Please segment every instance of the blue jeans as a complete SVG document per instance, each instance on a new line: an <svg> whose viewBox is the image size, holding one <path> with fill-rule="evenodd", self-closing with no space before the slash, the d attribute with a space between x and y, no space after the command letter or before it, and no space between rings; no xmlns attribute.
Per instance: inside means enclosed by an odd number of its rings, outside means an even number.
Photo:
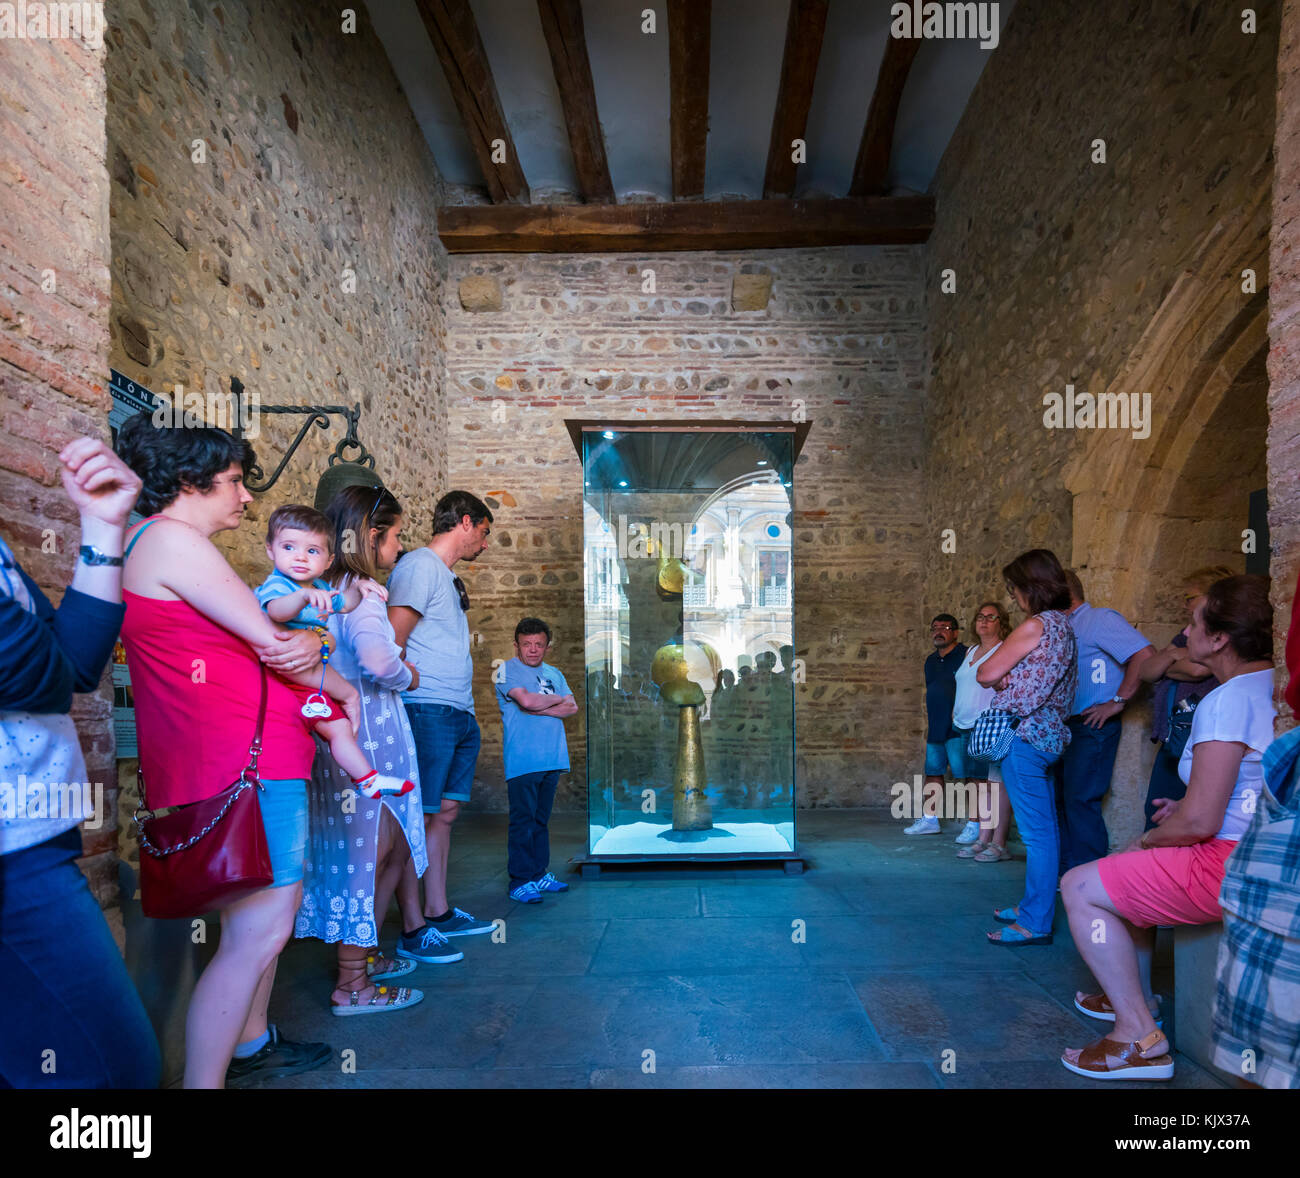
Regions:
<svg viewBox="0 0 1300 1178"><path fill-rule="evenodd" d="M1099 728L1090 727L1077 717L1071 717L1068 722L1071 739L1056 770L1062 801L1060 812L1060 869L1062 874L1073 867L1106 857L1109 852L1109 837L1102 815L1102 800L1109 790L1122 729L1121 718L1115 715Z"/></svg>
<svg viewBox="0 0 1300 1178"><path fill-rule="evenodd" d="M559 770L520 775L507 781L509 800L508 853L509 887L513 888L526 882L539 880L549 869L549 840L548 823L557 788Z"/></svg>
<svg viewBox="0 0 1300 1178"><path fill-rule="evenodd" d="M1018 923L1031 933L1044 934L1053 929L1058 879L1059 841L1055 802L1055 785L1052 768L1058 757L1039 751L1017 735L1013 738L1010 750L1001 764L1002 777L1027 854L1027 865L1024 894L1020 902Z"/></svg>
<svg viewBox="0 0 1300 1178"><path fill-rule="evenodd" d="M157 1088L162 1063L154 1031L104 918L75 860L81 855L80 832L75 828L37 845L0 856L0 994L5 995L4 1029L0 1036L0 1088Z"/></svg>
<svg viewBox="0 0 1300 1178"><path fill-rule="evenodd" d="M403 700L416 748L423 811L427 814L440 812L442 798L464 802L469 800L481 741L481 733L474 714L449 705Z"/></svg>

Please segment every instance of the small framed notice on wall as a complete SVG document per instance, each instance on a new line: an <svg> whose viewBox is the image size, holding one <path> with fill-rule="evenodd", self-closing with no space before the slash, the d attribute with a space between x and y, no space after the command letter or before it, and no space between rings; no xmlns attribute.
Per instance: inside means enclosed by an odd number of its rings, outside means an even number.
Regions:
<svg viewBox="0 0 1300 1178"><path fill-rule="evenodd" d="M129 418L142 411L152 412L163 403L162 399L144 386L130 380L118 371L110 369L110 391L111 399L109 417L112 444L116 449L118 430ZM129 518L129 523L139 522L143 517L133 510ZM134 733L132 732L132 746L134 749ZM115 677L117 664L115 655ZM125 673L125 662L121 667ZM121 746L121 739L119 735L119 750ZM133 750L130 756L136 756Z"/></svg>
<svg viewBox="0 0 1300 1178"><path fill-rule="evenodd" d="M120 640L115 645L112 658L113 714L117 760L138 757L138 748L130 674L123 645ZM116 446L118 430L129 418L142 411L152 412L164 402L151 391L115 370L110 370L110 387L111 401L109 419L113 445ZM133 511L128 522L138 522L144 517Z"/></svg>

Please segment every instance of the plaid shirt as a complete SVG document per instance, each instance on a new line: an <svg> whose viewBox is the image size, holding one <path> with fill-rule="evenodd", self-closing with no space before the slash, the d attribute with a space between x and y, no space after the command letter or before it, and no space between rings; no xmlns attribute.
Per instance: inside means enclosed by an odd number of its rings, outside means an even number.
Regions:
<svg viewBox="0 0 1300 1178"><path fill-rule="evenodd" d="M1300 785L1292 782L1300 756L1300 727L1273 741L1263 755L1264 789L1256 804L1255 816L1227 863L1219 901L1224 911L1286 938L1300 939Z"/></svg>
<svg viewBox="0 0 1300 1178"><path fill-rule="evenodd" d="M1219 949L1213 1022L1212 1058L1217 1067L1271 1089L1300 1089L1300 783L1295 778L1300 759L1299 727L1272 742L1263 757L1264 787L1252 822L1227 861L1220 899L1224 914L1224 933Z"/></svg>

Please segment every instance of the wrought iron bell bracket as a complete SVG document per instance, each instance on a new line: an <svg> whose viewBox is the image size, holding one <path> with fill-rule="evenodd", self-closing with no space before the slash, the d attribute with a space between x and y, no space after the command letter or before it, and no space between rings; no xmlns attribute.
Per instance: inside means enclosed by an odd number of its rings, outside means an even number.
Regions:
<svg viewBox="0 0 1300 1178"><path fill-rule="evenodd" d="M257 410L263 414L292 415L307 415L305 420L268 479L259 463L249 470L245 485L250 492L261 493L267 491L276 483L312 426L328 430L332 424L331 417L343 417L347 423L346 435L336 444L326 464L331 467L338 463L349 462L374 470L375 459L359 439L357 429L362 408L359 402L350 407L337 405L313 405L305 406L257 405ZM231 391L236 403L236 422L243 421L243 402L244 386L238 378L231 375ZM237 437L242 437L242 429L238 427L231 431Z"/></svg>

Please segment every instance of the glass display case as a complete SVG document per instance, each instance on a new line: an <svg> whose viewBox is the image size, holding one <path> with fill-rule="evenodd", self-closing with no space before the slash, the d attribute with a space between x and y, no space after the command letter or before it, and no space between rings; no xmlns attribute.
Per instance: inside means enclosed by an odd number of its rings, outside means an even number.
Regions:
<svg viewBox="0 0 1300 1178"><path fill-rule="evenodd" d="M567 422L582 459L585 598L585 687L588 793L588 864L668 859L780 858L797 871L793 684L803 676L794 659L792 537L793 469L807 424L725 422L632 424Z"/></svg>

